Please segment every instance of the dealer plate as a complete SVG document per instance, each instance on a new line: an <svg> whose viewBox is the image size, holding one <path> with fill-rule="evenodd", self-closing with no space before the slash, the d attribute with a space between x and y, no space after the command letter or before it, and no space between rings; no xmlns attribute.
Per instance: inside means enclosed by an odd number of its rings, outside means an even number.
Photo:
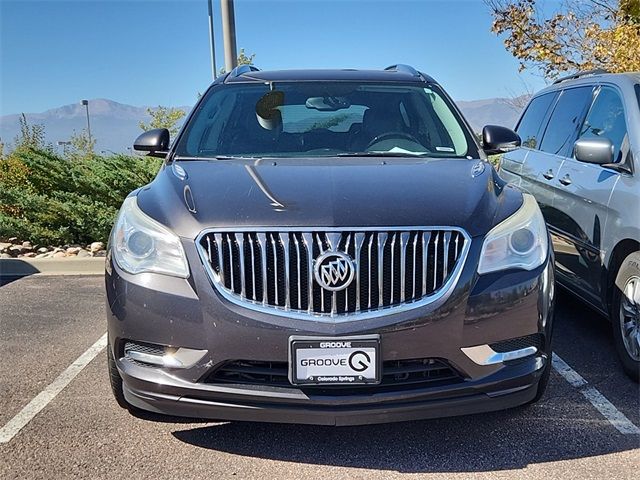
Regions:
<svg viewBox="0 0 640 480"><path fill-rule="evenodd" d="M292 384L303 385L342 385L375 384L380 382L380 340L378 335L372 336L327 338L290 336L289 377Z"/></svg>

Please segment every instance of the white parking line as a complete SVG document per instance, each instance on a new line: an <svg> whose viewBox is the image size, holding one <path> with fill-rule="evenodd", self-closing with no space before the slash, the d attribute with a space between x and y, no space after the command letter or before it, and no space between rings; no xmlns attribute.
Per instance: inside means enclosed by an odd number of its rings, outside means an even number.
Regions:
<svg viewBox="0 0 640 480"><path fill-rule="evenodd" d="M101 337L68 367L49 385L33 399L15 416L5 425L0 430L0 443L7 443L25 426L49 403L105 348L107 341L107 333Z"/></svg>
<svg viewBox="0 0 640 480"><path fill-rule="evenodd" d="M589 386L587 381L567 364L564 360L554 353L552 359L552 366L568 383L580 391L585 398L622 434L640 434L640 429L634 424L594 387Z"/></svg>

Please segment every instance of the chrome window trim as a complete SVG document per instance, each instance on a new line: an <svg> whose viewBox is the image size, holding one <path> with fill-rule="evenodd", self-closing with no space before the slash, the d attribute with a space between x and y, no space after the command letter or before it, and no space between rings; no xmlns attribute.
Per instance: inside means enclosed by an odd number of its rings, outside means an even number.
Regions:
<svg viewBox="0 0 640 480"><path fill-rule="evenodd" d="M444 226L395 226L391 227L381 226L359 227L253 227L208 228L202 231L195 239L196 248L202 264L212 285L221 296L233 304L261 313L300 320L330 323L338 323L377 318L400 313L424 307L439 301L444 302L451 294L459 279L466 262L472 239L466 231L460 227ZM201 243L202 238L209 233L239 233L272 232L290 233L301 232L309 233L322 232L416 231L429 232L439 230L458 231L465 239L464 245L450 278L438 291L414 301L379 308L362 312L336 314L332 313L320 314L288 309L287 307L265 306L261 302L245 299L221 286L219 281L216 281L217 276L207 259L207 253Z"/></svg>

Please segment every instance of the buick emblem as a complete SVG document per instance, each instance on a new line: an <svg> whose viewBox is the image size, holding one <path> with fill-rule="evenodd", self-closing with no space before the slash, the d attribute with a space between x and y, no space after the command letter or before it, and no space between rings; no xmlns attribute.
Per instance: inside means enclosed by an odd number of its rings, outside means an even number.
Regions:
<svg viewBox="0 0 640 480"><path fill-rule="evenodd" d="M351 283L355 275L355 269L353 261L346 253L334 251L328 251L321 255L316 260L314 270L315 279L322 288L331 291L340 291L348 287Z"/></svg>

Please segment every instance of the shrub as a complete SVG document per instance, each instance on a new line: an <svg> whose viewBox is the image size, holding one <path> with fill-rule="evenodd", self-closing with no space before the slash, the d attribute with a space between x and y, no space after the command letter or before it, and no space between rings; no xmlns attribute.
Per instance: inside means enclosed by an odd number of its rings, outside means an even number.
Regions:
<svg viewBox="0 0 640 480"><path fill-rule="evenodd" d="M129 192L151 181L160 167L161 161L155 158L122 155L104 156L92 155L65 159L48 150L22 146L5 158L0 159L0 238L15 236L35 243L51 245L81 243L106 240L121 203Z"/></svg>

